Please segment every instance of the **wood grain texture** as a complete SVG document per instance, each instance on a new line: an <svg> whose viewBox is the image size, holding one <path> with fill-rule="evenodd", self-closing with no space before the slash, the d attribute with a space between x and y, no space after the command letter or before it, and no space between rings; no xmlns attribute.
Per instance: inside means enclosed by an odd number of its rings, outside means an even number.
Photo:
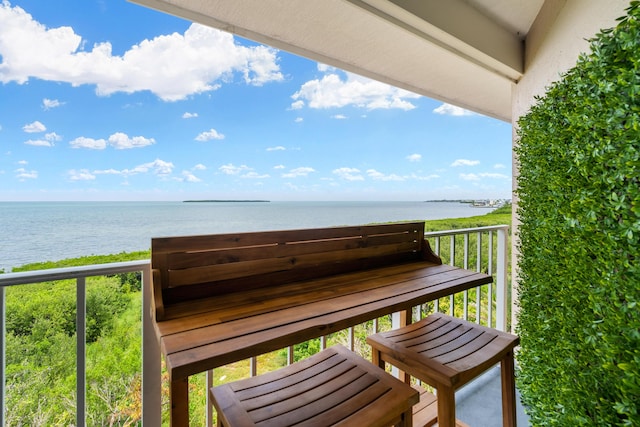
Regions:
<svg viewBox="0 0 640 427"><path fill-rule="evenodd" d="M445 265L432 252L424 237L424 222L316 229L159 238L152 240L152 262L155 317L154 326L171 380L172 425L182 425L187 416L183 413L188 406L188 393L182 381L192 375L220 366L319 337L394 312L405 311L434 299L492 282L488 275Z"/></svg>
<svg viewBox="0 0 640 427"><path fill-rule="evenodd" d="M503 422L505 426L515 427L515 388L513 366L513 349L520 343L517 336L469 322L440 313L435 313L417 322L398 329L369 336L366 341L372 346L373 358L381 367L386 362L417 378L436 389L438 398L437 409L438 426L443 427L452 427L458 425L455 418L455 391L498 363L502 364Z"/></svg>
<svg viewBox="0 0 640 427"><path fill-rule="evenodd" d="M305 360L267 374L215 387L210 391L215 408L224 426L241 426L284 427L301 424L307 426L388 426L410 417L412 406L420 400L418 391L398 380L340 345L335 345ZM408 420L401 425L411 425Z"/></svg>

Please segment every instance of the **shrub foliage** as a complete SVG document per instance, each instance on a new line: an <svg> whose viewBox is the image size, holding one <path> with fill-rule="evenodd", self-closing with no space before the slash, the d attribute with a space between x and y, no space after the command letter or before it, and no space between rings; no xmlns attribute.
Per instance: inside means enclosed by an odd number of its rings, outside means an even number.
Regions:
<svg viewBox="0 0 640 427"><path fill-rule="evenodd" d="M521 392L534 426L640 426L638 407L640 396L640 226L640 2L633 1L615 28L601 31L591 42L590 54L581 55L575 67L562 76L519 122L519 144L515 151L520 167L518 186L520 227L519 262L520 306L518 332L521 337L518 378Z"/></svg>

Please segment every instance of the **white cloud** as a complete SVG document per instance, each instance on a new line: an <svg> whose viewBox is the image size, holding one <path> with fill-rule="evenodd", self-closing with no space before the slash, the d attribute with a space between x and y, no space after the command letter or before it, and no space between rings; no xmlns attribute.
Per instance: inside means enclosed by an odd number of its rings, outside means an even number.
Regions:
<svg viewBox="0 0 640 427"><path fill-rule="evenodd" d="M218 133L218 131L212 128L211 130L203 132L196 136L195 140L202 142L208 141L211 140L221 140L225 138L224 134Z"/></svg>
<svg viewBox="0 0 640 427"><path fill-rule="evenodd" d="M46 147L50 147L54 146L54 143L45 139L41 139L37 140L28 140L24 142L26 145L37 146Z"/></svg>
<svg viewBox="0 0 640 427"><path fill-rule="evenodd" d="M460 159L456 159L451 165L451 167L468 166L473 166L477 165L481 162L477 160Z"/></svg>
<svg viewBox="0 0 640 427"><path fill-rule="evenodd" d="M54 132L49 133L45 134L45 139L52 142L56 142L62 140L62 137L58 135Z"/></svg>
<svg viewBox="0 0 640 427"><path fill-rule="evenodd" d="M118 132L111 135L108 139L109 145L117 149L127 149L144 147L150 145L155 144L155 140L152 138L146 138L141 136L131 137L121 132Z"/></svg>
<svg viewBox="0 0 640 427"><path fill-rule="evenodd" d="M43 100L43 108L44 110L48 110L54 108L56 108L64 104L57 100L53 100L45 98Z"/></svg>
<svg viewBox="0 0 640 427"><path fill-rule="evenodd" d="M309 174L316 171L311 167L300 167L290 170L288 173L282 174L283 179L284 178L288 178L305 177Z"/></svg>
<svg viewBox="0 0 640 427"><path fill-rule="evenodd" d="M461 174L459 175L461 179L469 181L478 181L484 178L496 179L507 180L511 180L511 177L503 174L495 173L479 173L477 174L471 173L469 174Z"/></svg>
<svg viewBox="0 0 640 427"><path fill-rule="evenodd" d="M428 181L434 179L441 177L440 176L436 174L425 175L421 175L411 174L410 178L413 179L420 181Z"/></svg>
<svg viewBox="0 0 640 427"><path fill-rule="evenodd" d="M21 181L23 181L27 179L36 179L38 176L38 172L34 170L29 171L23 168L19 168L15 170L16 174L16 178L17 178Z"/></svg>
<svg viewBox="0 0 640 427"><path fill-rule="evenodd" d="M291 110L298 110L304 108L305 104L306 103L302 100L298 100L298 101L293 102L290 107Z"/></svg>
<svg viewBox="0 0 640 427"><path fill-rule="evenodd" d="M185 112L182 116L182 118L187 119L191 118L195 118L198 117L198 114L196 113Z"/></svg>
<svg viewBox="0 0 640 427"><path fill-rule="evenodd" d="M305 120L301 117L297 117L294 121L296 123L300 123L304 121Z"/></svg>
<svg viewBox="0 0 640 427"><path fill-rule="evenodd" d="M47 28L18 6L13 7L6 1L0 4L0 57L4 58L0 72L0 82L26 83L30 78L70 83L75 86L86 84L96 85L96 92L100 95L108 95L118 92L130 93L149 90L165 101L183 100L190 95L216 90L222 81L228 81L234 73L240 74L247 84L256 85L283 80L277 61L277 50L264 46L246 47L237 44L231 34L194 23L182 34L176 33L158 36L150 40L144 40L133 46L121 56L113 55L111 42L95 43L90 50L85 50L86 41L70 27Z"/></svg>
<svg viewBox="0 0 640 427"><path fill-rule="evenodd" d="M382 181L405 181L405 178L401 176L394 174L386 175L374 169L370 169L366 171L366 172L369 177L375 180Z"/></svg>
<svg viewBox="0 0 640 427"><path fill-rule="evenodd" d="M201 164L199 164L195 165L192 169L193 170L205 170L207 169L205 165Z"/></svg>
<svg viewBox="0 0 640 427"><path fill-rule="evenodd" d="M230 175L238 175L246 172L254 170L246 165L236 166L230 163L220 167L219 170L225 174Z"/></svg>
<svg viewBox="0 0 640 427"><path fill-rule="evenodd" d="M46 131L46 127L42 123L38 121L34 121L34 122L23 126L23 131L27 133L37 133ZM3 69L1 68L0 68L1 71Z"/></svg>
<svg viewBox="0 0 640 427"><path fill-rule="evenodd" d="M185 170L185 171L182 172L183 179L188 182L193 182L193 183L197 182L201 182L201 179L197 177L190 171Z"/></svg>
<svg viewBox="0 0 640 427"><path fill-rule="evenodd" d="M55 142L59 141L63 138L55 133L56 132L53 132L45 134L44 139L32 140L25 141L25 145L40 146L51 147L55 145Z"/></svg>
<svg viewBox="0 0 640 427"><path fill-rule="evenodd" d="M335 119L342 120L347 119L347 116L346 116L342 114L335 114L337 115L333 115L332 118Z"/></svg>
<svg viewBox="0 0 640 427"><path fill-rule="evenodd" d="M503 164L498 163L493 166L494 169L503 169L507 167Z"/></svg>
<svg viewBox="0 0 640 427"><path fill-rule="evenodd" d="M422 158L422 156L423 155L414 153L415 154L411 154L406 157L410 162L420 162Z"/></svg>
<svg viewBox="0 0 640 427"><path fill-rule="evenodd" d="M90 172L86 169L77 170L73 169L73 170L68 171L68 176L71 181L80 181L95 180L96 176L92 173Z"/></svg>
<svg viewBox="0 0 640 427"><path fill-rule="evenodd" d="M241 177L243 178L252 179L261 179L268 178L271 176L267 174L259 174L253 171L251 171L247 173L242 175Z"/></svg>
<svg viewBox="0 0 640 427"><path fill-rule="evenodd" d="M318 71L323 72L323 73L335 71L336 69L335 67L322 63L317 63L317 67Z"/></svg>
<svg viewBox="0 0 640 427"><path fill-rule="evenodd" d="M103 170L94 170L91 174L98 175L121 175L127 177L133 175L147 173L153 173L162 177L169 175L173 172L174 166L172 162L164 161L160 159L156 159L156 160L133 167L135 168L129 169L117 170L112 168Z"/></svg>
<svg viewBox="0 0 640 427"><path fill-rule="evenodd" d="M461 174L459 175L460 179L467 181L479 181L480 179L479 175L472 173L468 174Z"/></svg>
<svg viewBox="0 0 640 427"><path fill-rule="evenodd" d="M285 169L285 166L283 165L278 165L274 166L274 169L278 170L281 169Z"/></svg>
<svg viewBox="0 0 640 427"><path fill-rule="evenodd" d="M103 174L106 175L121 175L126 173L123 171L116 170L111 168L112 169L100 170L94 170L93 173L97 175Z"/></svg>
<svg viewBox="0 0 640 427"><path fill-rule="evenodd" d="M265 150L268 151L284 151L287 149L283 146L275 146L273 147L269 147Z"/></svg>
<svg viewBox="0 0 640 427"><path fill-rule="evenodd" d="M483 178L502 179L507 180L511 180L511 177L503 174L497 173L480 173L479 176Z"/></svg>
<svg viewBox="0 0 640 427"><path fill-rule="evenodd" d="M311 108L317 109L338 108L349 106L353 106L370 110L377 109L395 109L410 110L417 107L407 100L419 98L417 94L350 73L344 73L345 79L343 80L340 75L333 72L325 75L320 79L311 80L304 83L298 91L291 96L294 101L291 105L291 109L301 109L305 103Z"/></svg>
<svg viewBox="0 0 640 427"><path fill-rule="evenodd" d="M336 175L342 179L350 181L363 181L364 177L360 174L360 170L356 168L343 167L336 169L331 172Z"/></svg>
<svg viewBox="0 0 640 427"><path fill-rule="evenodd" d="M434 113L442 115L457 116L470 116L477 114L473 112L460 107L445 103L444 103L433 110Z"/></svg>
<svg viewBox="0 0 640 427"><path fill-rule="evenodd" d="M174 167L173 163L164 161L159 159L154 160L154 161L137 166L134 169L130 170L123 171L124 174L128 175L140 173L152 172L158 175L167 175L172 173Z"/></svg>
<svg viewBox="0 0 640 427"><path fill-rule="evenodd" d="M83 148L101 150L106 148L107 144L106 140L102 139L96 139L84 137L78 137L68 143L73 148Z"/></svg>
<svg viewBox="0 0 640 427"><path fill-rule="evenodd" d="M259 174L252 168L246 165L236 166L230 163L222 166L218 169L223 173L229 175L237 176L241 178L250 179L261 179L268 178L271 176L267 174Z"/></svg>
<svg viewBox="0 0 640 427"><path fill-rule="evenodd" d="M128 149L144 147L155 144L155 139L142 137L143 136L130 137L124 133L120 132L117 132L109 136L108 140L102 139L97 139L85 137L78 137L68 143L73 148L82 148L100 150L105 149L109 145L116 149Z"/></svg>

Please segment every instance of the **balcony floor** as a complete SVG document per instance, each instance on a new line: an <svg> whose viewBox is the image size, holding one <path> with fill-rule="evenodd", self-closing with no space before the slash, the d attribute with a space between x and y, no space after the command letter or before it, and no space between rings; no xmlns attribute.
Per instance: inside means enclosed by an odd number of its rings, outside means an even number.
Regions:
<svg viewBox="0 0 640 427"><path fill-rule="evenodd" d="M501 396L500 369L497 365L467 385L456 392L456 415L458 419L465 422L473 427L502 427ZM518 403L517 410L517 423L518 427L526 427L531 425L520 402L520 395L516 390L516 399Z"/></svg>

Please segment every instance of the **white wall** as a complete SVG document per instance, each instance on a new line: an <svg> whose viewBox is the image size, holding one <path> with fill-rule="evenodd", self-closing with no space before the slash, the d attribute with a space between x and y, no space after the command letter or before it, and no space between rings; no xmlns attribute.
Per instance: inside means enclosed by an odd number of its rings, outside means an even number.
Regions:
<svg viewBox="0 0 640 427"><path fill-rule="evenodd" d="M547 0L535 21L525 41L525 72L523 78L514 86L512 94L512 111L514 135L513 145L517 143L515 133L518 118L526 113L534 102L534 97L545 93L547 87L553 82L558 80L562 74L575 65L580 53L586 53L589 49L588 39L593 38L601 29L615 27L617 18L626 15L625 10L629 5L629 0ZM517 296L517 249L516 238L512 238L512 280L514 301ZM514 214L513 235L517 233L518 222L515 213L517 201L514 193ZM514 190L516 185L517 167L514 158L513 165L514 178L513 182ZM515 305L511 323L515 325Z"/></svg>

